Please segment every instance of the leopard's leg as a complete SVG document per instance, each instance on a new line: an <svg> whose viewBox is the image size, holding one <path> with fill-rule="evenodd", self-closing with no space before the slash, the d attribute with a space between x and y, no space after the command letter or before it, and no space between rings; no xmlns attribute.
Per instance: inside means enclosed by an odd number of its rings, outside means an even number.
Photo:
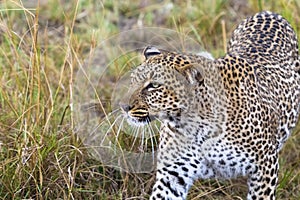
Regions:
<svg viewBox="0 0 300 200"><path fill-rule="evenodd" d="M224 139L214 139L205 142L201 145L194 143L186 142L178 137L172 137L171 133L166 131L161 134L165 136L170 134L168 137L161 137L161 140L157 160L157 167L156 182L153 188L151 200L158 199L186 199L189 188L191 187L194 181L199 178L202 179L219 178L217 177L226 178L235 177L241 175L247 175L253 170L254 166L250 160L236 147Z"/></svg>
<svg viewBox="0 0 300 200"><path fill-rule="evenodd" d="M178 162L177 161L177 165L167 166L167 165L158 169L157 169L155 186L154 184L153 188L152 193L150 200L164 199L167 200L181 200L186 199L189 187L191 186L193 182L193 178L188 175L189 174L184 174L177 169L180 168L187 169L186 167L186 163Z"/></svg>
<svg viewBox="0 0 300 200"><path fill-rule="evenodd" d="M156 199L181 200L186 199L189 189L192 185L194 181L198 177L200 172L206 178L210 178L214 177L214 173L213 169L206 166L204 161L202 158L198 158L190 151L186 151L188 149L179 149L177 148L179 154L173 154L173 157L166 158L164 152L158 155L158 161L156 177L156 182L153 188L152 194L150 199L152 200ZM185 154L179 153L182 150L187 152ZM169 157L172 154L168 154Z"/></svg>
<svg viewBox="0 0 300 200"><path fill-rule="evenodd" d="M262 162L260 162L255 171L254 171L249 175L248 184L248 192L247 199L250 200L275 200L275 196L277 183L278 179L278 171L279 167L278 160L278 156L276 155L266 157Z"/></svg>
<svg viewBox="0 0 300 200"><path fill-rule="evenodd" d="M206 167L202 165L203 161L201 154L198 149L199 149L200 145L195 143L191 143L191 141L184 138L181 138L179 134L177 135L169 129L167 127L163 127L161 131L160 138L160 142L157 157L157 164L156 181L153 187L152 194L150 200L159 199L170 199L168 200L186 199L189 189L192 185L195 179L197 179L202 168L207 173L213 175L213 171L205 168Z"/></svg>

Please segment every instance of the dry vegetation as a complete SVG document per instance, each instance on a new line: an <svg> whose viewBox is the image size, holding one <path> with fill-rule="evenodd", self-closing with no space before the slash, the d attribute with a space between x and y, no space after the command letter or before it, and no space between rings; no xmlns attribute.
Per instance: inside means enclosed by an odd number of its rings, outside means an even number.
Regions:
<svg viewBox="0 0 300 200"><path fill-rule="evenodd" d="M216 57L223 55L226 43L232 30L241 19L260 10L271 10L281 14L293 25L300 39L300 3L296 0L257 0L240 0L166 1L143 0L139 1L87 0L74 1L54 0L41 0L38 5L35 1L4 0L0 2L0 151L0 199L143 199L148 197L154 180L152 174L138 174L121 172L105 165L91 155L76 133L77 129L73 114L74 84L76 73L84 61L88 60L100 42L119 32L145 26L170 28L193 38ZM300 199L300 126L298 126L280 154L280 182L277 193L279 199ZM198 181L190 192L189 199L244 199L247 190L245 179L241 178L233 181ZM106 80L114 80L117 73L113 70L108 69Z"/></svg>

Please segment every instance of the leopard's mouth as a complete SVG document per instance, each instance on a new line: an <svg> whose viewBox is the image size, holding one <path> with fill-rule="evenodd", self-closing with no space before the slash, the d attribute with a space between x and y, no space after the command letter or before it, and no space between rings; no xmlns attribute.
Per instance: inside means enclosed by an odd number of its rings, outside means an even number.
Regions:
<svg viewBox="0 0 300 200"><path fill-rule="evenodd" d="M149 113L147 109L143 108L132 107L125 105L126 106L122 105L121 104L121 108L125 114L127 118L127 121L131 124L137 126L143 126L149 124L154 118L153 116L149 115Z"/></svg>

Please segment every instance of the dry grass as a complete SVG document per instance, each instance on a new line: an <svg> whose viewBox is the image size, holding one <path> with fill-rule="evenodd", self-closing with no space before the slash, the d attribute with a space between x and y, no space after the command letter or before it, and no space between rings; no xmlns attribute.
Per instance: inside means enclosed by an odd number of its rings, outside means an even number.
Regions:
<svg viewBox="0 0 300 200"><path fill-rule="evenodd" d="M42 1L38 4L15 0L3 0L0 5L0 129L0 199L102 199L140 199L147 198L154 180L152 174L138 174L122 172L106 165L93 157L77 135L77 129L74 114L74 84L77 72L96 50L99 43L110 36L119 32L142 26L167 27L193 38L216 57L223 55L226 44L231 32L239 21L245 17L260 10L271 10L282 14L293 26L300 37L300 4L296 1L262 1L212 0L180 2L176 0L171 9L167 9L171 2L139 1L85 0L72 2L56 0ZM299 124L281 153L280 162L280 182L277 194L279 199L300 199L300 126ZM189 199L236 199L245 198L246 190L245 178L236 180L223 182L213 181L199 181L190 192ZM115 68L106 70L106 93L101 95L101 99L109 99L109 82L119 76ZM114 51L107 48L106 52Z"/></svg>

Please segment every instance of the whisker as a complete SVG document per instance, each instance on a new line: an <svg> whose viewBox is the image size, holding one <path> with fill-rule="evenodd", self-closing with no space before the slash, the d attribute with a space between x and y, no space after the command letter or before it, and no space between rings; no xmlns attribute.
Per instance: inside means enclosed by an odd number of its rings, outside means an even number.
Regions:
<svg viewBox="0 0 300 200"><path fill-rule="evenodd" d="M124 115L119 126L119 129L118 129L116 137L118 138L121 131L124 127L125 116Z"/></svg>
<svg viewBox="0 0 300 200"><path fill-rule="evenodd" d="M114 121L112 125L110 122L110 118L113 117L111 113L110 113L105 117L105 119L103 120L90 132L89 136L91 136L95 134L96 134L95 137L98 137L99 135L96 131L102 126L106 125L104 124L109 124L110 126L105 135L104 136L104 140L105 138L107 135L107 134L110 130L114 124L118 119L119 115Z"/></svg>
<svg viewBox="0 0 300 200"><path fill-rule="evenodd" d="M155 117L155 121L156 119L161 125L163 123L159 118Z"/></svg>
<svg viewBox="0 0 300 200"><path fill-rule="evenodd" d="M150 123L149 119L147 119L148 123L149 123L148 126L149 131L150 135L150 139L152 152L152 157L154 163L155 156L155 153L153 139L153 135L155 134ZM155 141L155 142L157 146L156 138Z"/></svg>
<svg viewBox="0 0 300 200"><path fill-rule="evenodd" d="M145 141L145 148L147 152L148 146L148 138L144 139ZM147 124L146 129L147 127L148 131L149 133L149 128ZM145 134L145 130L144 128L144 133L142 134Z"/></svg>
<svg viewBox="0 0 300 200"><path fill-rule="evenodd" d="M131 136L133 136L133 137L137 134L138 128L138 126L133 126L133 128ZM131 125L130 127L132 127Z"/></svg>
<svg viewBox="0 0 300 200"><path fill-rule="evenodd" d="M153 137L150 137L151 146L152 154L153 163L154 163L155 155L155 153L153 141Z"/></svg>
<svg viewBox="0 0 300 200"><path fill-rule="evenodd" d="M117 120L118 120L122 117L124 116L120 115L118 116L117 116L115 120L114 119L113 123L110 123L110 126L104 135L103 139L101 143L102 144L107 136L110 130L112 130L113 126L116 124Z"/></svg>
<svg viewBox="0 0 300 200"><path fill-rule="evenodd" d="M155 136L156 136L151 124L149 124L150 130L151 130L150 133L150 137L153 138L154 138L155 146L157 146L157 141Z"/></svg>
<svg viewBox="0 0 300 200"><path fill-rule="evenodd" d="M121 108L118 108L112 111L107 115L110 115L117 113L115 112L121 111Z"/></svg>
<svg viewBox="0 0 300 200"><path fill-rule="evenodd" d="M130 150L131 152L133 148L136 141L138 132L139 132L140 126L138 126L137 130L134 134L134 142L133 140L132 145Z"/></svg>
<svg viewBox="0 0 300 200"><path fill-rule="evenodd" d="M117 143L118 139L120 133L123 126L124 121L125 117L123 115L123 117L118 128L115 138L115 139Z"/></svg>
<svg viewBox="0 0 300 200"><path fill-rule="evenodd" d="M93 129L95 130L92 130L89 134L89 136L93 136L94 135L93 139L91 140L95 140L97 136L98 137L100 135L94 133L97 133L98 128L101 127L101 126L103 123L104 122L100 123Z"/></svg>
<svg viewBox="0 0 300 200"><path fill-rule="evenodd" d="M147 149L148 148L144 149L145 132L145 127L143 127L143 132L142 133L141 140L140 149L143 149L145 152Z"/></svg>
<svg viewBox="0 0 300 200"><path fill-rule="evenodd" d="M156 123L154 126L159 134L160 131L160 127L159 129Z"/></svg>
<svg viewBox="0 0 300 200"><path fill-rule="evenodd" d="M137 135L139 130L139 127L135 126L134 125L134 130L132 132L131 136L135 138L134 139L130 148L130 150L132 150L134 146L134 144L136 140Z"/></svg>
<svg viewBox="0 0 300 200"><path fill-rule="evenodd" d="M116 112L121 110L122 109L117 109L107 114L103 120L102 118L102 122L98 125L100 126L105 123L111 124L109 125L111 126L115 125L113 123L112 125L110 121L113 116L114 118L113 114L117 113ZM118 120L116 119L121 116L122 116L121 112L118 116L117 114L117 118L116 117L114 121Z"/></svg>
<svg viewBox="0 0 300 200"><path fill-rule="evenodd" d="M140 135L140 130L142 127L143 126L138 126L138 128L134 136L135 138L139 137L137 136Z"/></svg>
<svg viewBox="0 0 300 200"><path fill-rule="evenodd" d="M155 140L157 146L157 143L156 136L159 135L160 131L160 129L156 123L155 122L154 126L157 131L157 135L156 133L154 137L155 137ZM160 125L161 125L161 124L160 123Z"/></svg>

